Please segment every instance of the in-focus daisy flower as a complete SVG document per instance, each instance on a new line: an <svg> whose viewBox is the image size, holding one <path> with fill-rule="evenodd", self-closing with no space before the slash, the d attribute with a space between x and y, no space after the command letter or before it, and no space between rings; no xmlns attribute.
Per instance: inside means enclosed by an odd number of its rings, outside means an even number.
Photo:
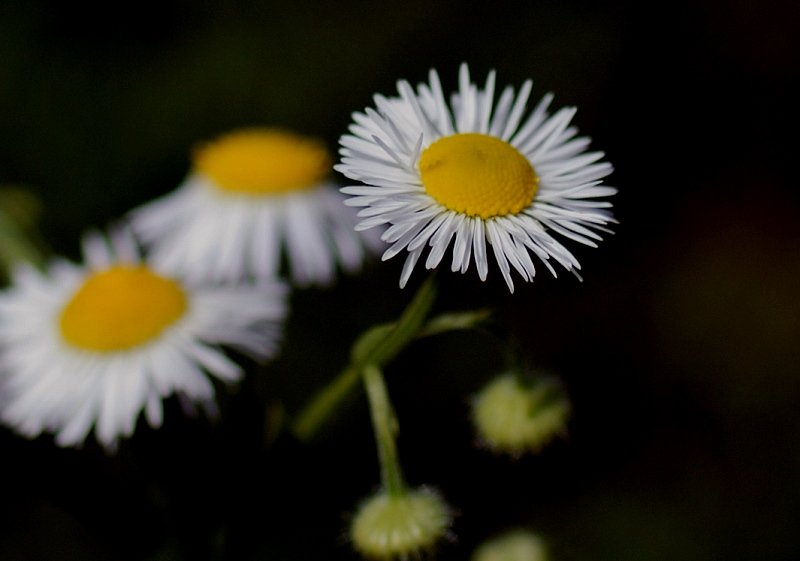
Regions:
<svg viewBox="0 0 800 561"><path fill-rule="evenodd" d="M580 263L552 234L557 234L593 247L600 238L596 231L607 231L606 225L615 221L608 209L612 204L596 199L614 194L616 189L601 184L602 179L613 171L610 163L600 162L603 152L585 152L591 140L576 136L578 130L569 124L576 108L563 108L551 115L547 111L553 95L547 94L526 118L526 104L533 83L526 81L517 95L509 85L495 102L495 72L490 72L483 90L471 82L466 64L460 68L459 90L447 105L437 73L431 69L428 84L419 84L416 94L407 81L398 82L399 97L374 96L377 110L369 108L363 113L354 113L350 133L340 138L342 160L334 169L367 185L345 187L340 190L351 197L345 204L362 208L358 231L391 223L381 238L392 245L383 254L384 261L407 249L408 253L399 284L403 287L427 245L431 248L424 265L429 269L437 268L453 238L452 271L466 272L473 259L482 281L488 274L487 241L512 293L511 266L528 282L536 275L532 253L555 275L550 258L576 274Z"/></svg>
<svg viewBox="0 0 800 561"><path fill-rule="evenodd" d="M304 286L314 283L324 285L334 281L337 261L347 272L358 271L364 258L365 248L380 241L356 233L353 228L357 220L355 212L342 204L343 197L327 177L332 171L332 158L322 142L278 129L253 128L233 131L194 150L192 171L178 189L133 211L130 224L138 237L149 246L152 261L186 278L229 282L249 277L269 278L279 273L284 247L295 285Z"/></svg>
<svg viewBox="0 0 800 561"><path fill-rule="evenodd" d="M165 275L140 258L130 233L112 236L111 243L97 233L84 237L85 266L79 266L62 259L51 262L46 274L26 265L15 268L12 285L0 293L0 420L31 439L44 432L54 433L58 446L81 445L94 424L96 439L109 449L114 449L119 438L131 435L142 409L150 426L159 427L163 419L162 400L173 393L213 411L215 392L211 377L230 383L242 377L242 369L222 352L218 345L227 345L262 361L275 355L287 306L288 286L276 280L253 285L197 287Z"/></svg>

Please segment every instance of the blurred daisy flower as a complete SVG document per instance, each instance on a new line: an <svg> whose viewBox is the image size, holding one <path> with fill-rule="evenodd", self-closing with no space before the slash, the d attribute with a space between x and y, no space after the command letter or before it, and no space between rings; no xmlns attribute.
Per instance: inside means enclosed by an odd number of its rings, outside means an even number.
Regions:
<svg viewBox="0 0 800 561"><path fill-rule="evenodd" d="M236 281L247 277L270 278L280 273L282 253L284 246L294 283L300 286L329 284L334 280L337 261L346 272L357 272L365 256L365 247L378 245L377 236L369 237L354 232L355 212L342 204L343 197L327 177L332 171L331 156L321 141L278 129L253 128L233 131L194 150L192 171L178 189L133 211L131 215L131 228L149 248L153 262L186 278L220 281Z"/></svg>
<svg viewBox="0 0 800 561"><path fill-rule="evenodd" d="M603 152L585 152L591 140L576 136L578 130L569 124L576 108L563 108L551 115L547 111L553 95L547 94L526 118L526 104L533 83L526 81L517 95L510 86L504 89L495 105L495 72L490 72L483 90L471 82L466 63L460 67L459 90L447 105L437 73L431 69L428 84L419 84L416 94L407 81L398 82L399 97L374 96L376 108L353 114L354 123L340 141L342 160L334 169L367 185L342 187L349 206L364 207L358 214L364 219L356 226L359 231L391 223L381 238L392 245L383 254L384 261L407 249L408 253L399 284L403 288L426 246L431 246L424 266L436 269L454 237L452 271L466 272L473 259L481 280L485 280L488 272L487 241L509 288L513 292L511 266L529 283L535 275L532 253L555 275L550 258L577 275L578 261L552 234L557 234L593 247L608 224L615 222L609 210L611 203L597 199L615 194L616 189L601 184L601 180L613 171L610 163L600 162Z"/></svg>
<svg viewBox="0 0 800 561"><path fill-rule="evenodd" d="M51 262L45 274L27 265L15 268L12 285L0 293L0 420L31 439L46 431L53 433L59 446L80 446L94 425L97 440L113 451L119 438L131 435L142 409L150 426L159 428L163 419L162 400L173 393L213 411L215 393L211 378L233 383L242 376L242 369L222 352L218 345L226 345L262 361L276 354L287 307L288 288L277 280L253 285L198 287L164 275L142 259L130 233L119 232L109 240L95 233L84 238L85 266L79 266L62 259Z"/></svg>

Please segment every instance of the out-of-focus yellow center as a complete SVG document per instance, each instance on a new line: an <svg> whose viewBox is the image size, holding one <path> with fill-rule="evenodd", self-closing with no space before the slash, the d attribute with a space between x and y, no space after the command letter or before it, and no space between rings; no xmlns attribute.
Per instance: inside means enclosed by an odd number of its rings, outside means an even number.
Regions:
<svg viewBox="0 0 800 561"><path fill-rule="evenodd" d="M496 137L475 133L464 133L440 138L421 153L419 164L422 182L428 194L448 209L471 216L477 216L484 219L518 213L530 205L538 186L538 179L530 162L510 144Z"/></svg>
<svg viewBox="0 0 800 561"><path fill-rule="evenodd" d="M80 348L104 352L121 350L137 346L158 336L164 329L182 316L187 308L187 300L184 291L174 282L156 275L143 266L134 267L119 265L90 276L62 311L60 322L61 333L66 341Z"/></svg>
<svg viewBox="0 0 800 561"><path fill-rule="evenodd" d="M322 141L280 130L279 129L246 129L230 133L196 149L193 159L195 169L211 177L218 188L226 191L257 195L276 194L311 187L325 177L331 170L332 160Z"/></svg>

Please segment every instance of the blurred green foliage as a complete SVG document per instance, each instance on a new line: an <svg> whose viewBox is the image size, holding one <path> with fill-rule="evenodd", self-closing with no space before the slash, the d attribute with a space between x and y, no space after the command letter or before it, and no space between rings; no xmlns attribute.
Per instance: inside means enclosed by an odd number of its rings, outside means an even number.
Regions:
<svg viewBox="0 0 800 561"><path fill-rule="evenodd" d="M41 212L41 204L29 191L16 187L0 187L0 274L5 281L10 277L10 272L15 263L24 261L36 266L41 266L44 259L45 245L38 230L38 223Z"/></svg>

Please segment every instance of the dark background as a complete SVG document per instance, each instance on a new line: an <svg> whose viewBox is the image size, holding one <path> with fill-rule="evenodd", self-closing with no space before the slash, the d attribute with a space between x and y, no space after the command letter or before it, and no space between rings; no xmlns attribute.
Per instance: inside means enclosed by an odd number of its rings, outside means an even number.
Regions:
<svg viewBox="0 0 800 561"><path fill-rule="evenodd" d="M575 122L615 166L617 231L596 250L574 246L586 281L543 276L509 295L495 268L487 282L443 271L437 311L489 306L519 341L531 366L560 374L575 406L568 437L537 456L512 461L475 449L467 415L468 396L502 368L500 346L482 333L456 333L414 343L386 371L402 427L399 448L409 483L435 485L458 510L455 542L442 545L439 559L466 559L476 544L506 527L523 526L544 534L555 560L782 560L800 556L800 296L800 242L796 164L800 10L796 1L711 1L666 3L557 1L505 3L443 1L364 2L117 2L93 9L69 2L9 1L0 2L0 184L26 186L42 201L41 233L53 250L77 259L79 235L174 187L185 177L191 145L240 125L279 125L322 137L334 150L354 111L370 105L373 92L394 95L397 78L420 82L437 67L446 91L456 88L458 64L466 60L477 83L494 67L499 87L534 78L533 100L553 90L556 106L578 105ZM57 449L49 436L31 442L0 431L0 457L5 471L0 538L1 559L355 559L344 537L348 512L377 486L378 474L366 406L358 395L310 446L274 433L281 403L289 416L346 362L349 344L366 326L395 318L425 275L418 269L406 291L396 287L403 258L368 265L363 275L344 279L333 289L297 292L281 358L263 368L254 367L238 389L219 388L222 420L189 419L169 400L164 428L155 432L144 424L110 458L92 441L79 451Z"/></svg>

